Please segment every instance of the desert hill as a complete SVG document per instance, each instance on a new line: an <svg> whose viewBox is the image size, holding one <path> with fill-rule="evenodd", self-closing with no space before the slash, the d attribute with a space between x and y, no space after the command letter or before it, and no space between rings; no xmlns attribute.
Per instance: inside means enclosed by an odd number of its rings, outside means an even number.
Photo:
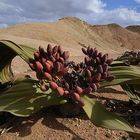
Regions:
<svg viewBox="0 0 140 140"><path fill-rule="evenodd" d="M123 51L127 49L140 49L139 43L140 37L138 34L128 30L116 24L102 25L97 25L93 26L75 17L67 17L63 18L58 20L58 21L46 23L32 23L18 24L4 29L0 29L0 39L9 39L13 40L18 43L25 43L25 44L37 47L39 44L43 44L51 43L63 45L65 49L67 49L74 53L72 54L76 56L82 55L80 54L78 48L82 46L86 46L90 45L92 47L96 47L100 50L104 51L105 52L111 51L113 53L118 53Z"/></svg>
<svg viewBox="0 0 140 140"><path fill-rule="evenodd" d="M140 25L130 25L132 26L128 26L125 28L129 30L137 33L140 34Z"/></svg>

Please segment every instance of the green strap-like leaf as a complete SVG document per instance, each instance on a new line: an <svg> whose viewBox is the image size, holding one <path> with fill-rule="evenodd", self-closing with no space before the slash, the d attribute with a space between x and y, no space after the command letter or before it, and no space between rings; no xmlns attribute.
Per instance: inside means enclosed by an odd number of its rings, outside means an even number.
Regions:
<svg viewBox="0 0 140 140"><path fill-rule="evenodd" d="M125 90L131 101L132 100L134 103L139 104L140 102L140 95L136 94L136 91L134 90L137 90L137 87L134 87L137 85L129 84L121 84L122 90L123 88L124 92ZM140 91L140 90L139 89L139 91Z"/></svg>
<svg viewBox="0 0 140 140"><path fill-rule="evenodd" d="M96 126L102 127L115 130L121 130L126 131L136 136L137 134L137 139L140 138L139 134L135 133L133 129L129 123L122 118L106 110L104 106L97 101L93 99L91 99L86 96L84 96L83 98L82 96L82 101L83 99L85 106L84 104L83 108L87 115Z"/></svg>
<svg viewBox="0 0 140 140"><path fill-rule="evenodd" d="M42 108L53 105L56 105L61 104L67 102L61 97L57 95L59 94L52 92L50 89L49 92L45 93L37 92L39 91L37 87L34 85L38 84L38 82L34 80L30 79L25 79L23 80L15 81L12 87L5 91L1 93L0 94L0 111L10 112L11 113L17 116L19 116L26 117L31 115L36 112Z"/></svg>
<svg viewBox="0 0 140 140"><path fill-rule="evenodd" d="M29 61L29 59L33 58L33 52L37 51L36 50L27 46L23 45L18 45L11 41L7 40L1 40L0 43L0 83L2 83L2 84L13 80L13 74L11 68L11 63L13 58L17 55L18 55L24 60L28 63Z"/></svg>

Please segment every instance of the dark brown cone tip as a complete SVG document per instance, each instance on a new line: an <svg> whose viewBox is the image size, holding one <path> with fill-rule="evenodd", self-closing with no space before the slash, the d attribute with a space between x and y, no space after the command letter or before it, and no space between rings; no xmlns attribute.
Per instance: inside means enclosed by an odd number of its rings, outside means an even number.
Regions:
<svg viewBox="0 0 140 140"><path fill-rule="evenodd" d="M87 55L87 50L84 48L82 48L82 52L86 55Z"/></svg>
<svg viewBox="0 0 140 140"><path fill-rule="evenodd" d="M44 49L44 47L43 49L40 45L39 47L39 51L42 56L45 52Z"/></svg>
<svg viewBox="0 0 140 140"><path fill-rule="evenodd" d="M99 58L102 58L103 54L100 52L98 55Z"/></svg>
<svg viewBox="0 0 140 140"><path fill-rule="evenodd" d="M34 54L34 58L35 60L39 60L40 56L39 52L35 52Z"/></svg>
<svg viewBox="0 0 140 140"><path fill-rule="evenodd" d="M52 54L52 50L53 52L51 44L48 44L47 48L47 52L48 54Z"/></svg>

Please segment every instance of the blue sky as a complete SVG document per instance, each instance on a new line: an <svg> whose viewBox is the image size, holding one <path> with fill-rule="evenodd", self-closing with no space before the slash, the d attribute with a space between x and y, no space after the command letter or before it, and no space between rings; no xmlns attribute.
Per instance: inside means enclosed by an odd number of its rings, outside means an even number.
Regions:
<svg viewBox="0 0 140 140"><path fill-rule="evenodd" d="M97 24L102 24L117 23L123 26L134 25L140 25L140 0L0 0L0 27L6 27L15 24L27 22L41 22L54 21L60 18L67 16L75 16L80 18L94 25Z"/></svg>
<svg viewBox="0 0 140 140"><path fill-rule="evenodd" d="M138 6L139 6L137 2L134 0L103 0L106 4L107 2L107 8L112 10L112 9L121 7L125 7L135 9L136 7L138 11L139 10L140 12L140 7L138 10Z"/></svg>

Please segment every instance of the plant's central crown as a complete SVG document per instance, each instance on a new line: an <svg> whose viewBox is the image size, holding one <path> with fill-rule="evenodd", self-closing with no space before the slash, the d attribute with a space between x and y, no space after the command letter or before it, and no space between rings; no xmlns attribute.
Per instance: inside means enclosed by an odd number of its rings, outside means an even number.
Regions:
<svg viewBox="0 0 140 140"><path fill-rule="evenodd" d="M91 92L95 92L100 86L100 82L104 80L106 80L110 81L114 79L114 76L110 73L108 69L108 65L110 65L113 60L112 59L108 59L108 54L104 54L104 56L100 51L99 54L96 48L90 48L92 47L82 48L82 52L86 55L83 62L76 64L72 61L68 60L69 56L69 52L67 51L63 51L61 47L62 46L55 46L53 47L49 44L47 47L47 51L46 51L41 47L39 47L39 51L35 52L34 55L34 60L30 60L30 64L31 69L35 71L37 77L40 81L41 85L40 87L42 91L46 91L50 88L56 91L61 96L63 96L72 101L73 101L77 102L80 106L84 105L80 97Z"/></svg>

